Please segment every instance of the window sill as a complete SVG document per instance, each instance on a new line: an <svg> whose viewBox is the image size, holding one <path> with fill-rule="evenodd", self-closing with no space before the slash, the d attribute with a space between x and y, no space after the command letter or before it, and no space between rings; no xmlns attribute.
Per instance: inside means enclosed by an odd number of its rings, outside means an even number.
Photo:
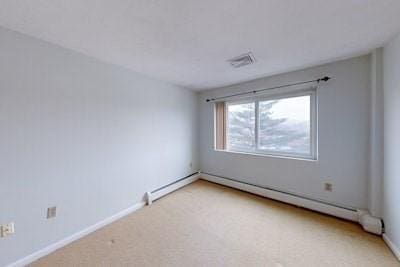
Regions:
<svg viewBox="0 0 400 267"><path fill-rule="evenodd" d="M318 162L318 159L309 158L305 157L285 156L281 155L277 155L260 153L245 152L239 151L232 151L226 150L214 149L214 151L219 152L235 154L243 155L248 156L265 157L270 158L287 159L292 160L296 160L312 162Z"/></svg>

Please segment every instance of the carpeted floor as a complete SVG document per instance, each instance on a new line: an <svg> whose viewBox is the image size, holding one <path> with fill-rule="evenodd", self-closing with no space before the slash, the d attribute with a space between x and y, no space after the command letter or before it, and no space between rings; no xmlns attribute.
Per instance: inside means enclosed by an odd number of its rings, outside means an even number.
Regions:
<svg viewBox="0 0 400 267"><path fill-rule="evenodd" d="M36 262L31 266L205 266L327 266L400 266L380 237L364 232L359 225L239 191L203 181L198 181L157 201L151 206L146 207L86 237L71 244Z"/></svg>

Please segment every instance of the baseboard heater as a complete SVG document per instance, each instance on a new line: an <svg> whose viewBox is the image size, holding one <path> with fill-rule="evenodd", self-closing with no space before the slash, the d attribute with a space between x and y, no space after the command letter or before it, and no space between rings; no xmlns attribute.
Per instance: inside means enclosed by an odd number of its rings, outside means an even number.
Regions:
<svg viewBox="0 0 400 267"><path fill-rule="evenodd" d="M19 267L26 266L38 259L43 257L53 252L58 249L63 247L105 226L110 224L119 219L138 210L146 205L159 198L199 179L199 172L195 172L187 176L145 194L147 197L146 202L137 203L130 207L115 214L81 230L73 235L65 237L65 238L49 245L17 261L5 266L10 267Z"/></svg>
<svg viewBox="0 0 400 267"><path fill-rule="evenodd" d="M200 178L211 182L223 185L244 191L268 198L276 200L297 206L319 212L341 218L360 223L365 231L380 235L383 233L383 223L381 219L370 215L368 211L338 205L319 200L314 199L274 189L251 184L239 181L231 178L219 176L207 173L201 173Z"/></svg>
<svg viewBox="0 0 400 267"><path fill-rule="evenodd" d="M199 179L200 172L196 172L187 176L161 187L150 192L146 192L146 199L147 205L151 205L153 201L154 201L178 189L195 181Z"/></svg>
<svg viewBox="0 0 400 267"><path fill-rule="evenodd" d="M262 187L239 181L230 178L218 176L212 174L196 172L171 183L154 190L146 193L146 203L142 202L136 204L116 214L61 240L47 246L7 266L25 266L36 260L49 254L54 251L71 243L137 210L146 204L151 205L153 201L162 197L182 187L201 179L251 193L272 199L291 204L312 210L360 223L366 231L376 234L382 234L383 230L383 224L381 219L371 216L367 211L344 207L304 197L270 188ZM400 255L399 251L389 239L384 234L384 238L396 255Z"/></svg>

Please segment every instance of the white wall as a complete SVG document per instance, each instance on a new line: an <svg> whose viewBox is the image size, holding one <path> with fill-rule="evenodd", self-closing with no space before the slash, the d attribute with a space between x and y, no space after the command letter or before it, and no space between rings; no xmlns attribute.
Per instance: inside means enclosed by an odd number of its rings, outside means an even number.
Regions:
<svg viewBox="0 0 400 267"><path fill-rule="evenodd" d="M310 197L349 207L362 208L367 208L368 204L369 145L370 103L370 56L364 56L322 66L261 79L233 86L207 91L201 94L199 99L200 111L200 163L202 171L212 174L231 178L258 185L269 187ZM326 75L331 76L332 80L320 87L318 91L319 157L318 161L311 161L247 155L213 151L213 105L205 102L206 98L244 91L263 88L292 82L318 78ZM333 182L333 192L324 192L324 182Z"/></svg>
<svg viewBox="0 0 400 267"><path fill-rule="evenodd" d="M384 136L384 204L383 209L386 234L395 245L400 253L400 168L400 35L384 48Z"/></svg>
<svg viewBox="0 0 400 267"><path fill-rule="evenodd" d="M0 266L10 263L133 205L141 201L145 191L154 189L190 174L198 170L197 143L197 98L193 92L153 80L126 70L47 43L36 39L0 28L0 223L15 222L16 234L0 240ZM58 206L58 216L46 221L46 208L54 205Z"/></svg>

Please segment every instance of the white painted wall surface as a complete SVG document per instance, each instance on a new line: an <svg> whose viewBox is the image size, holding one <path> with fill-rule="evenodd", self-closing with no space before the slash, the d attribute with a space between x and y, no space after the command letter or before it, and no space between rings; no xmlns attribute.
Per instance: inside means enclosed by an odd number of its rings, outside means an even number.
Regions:
<svg viewBox="0 0 400 267"><path fill-rule="evenodd" d="M141 201L146 190L152 190L198 170L197 142L197 97L193 92L144 77L122 68L105 63L33 38L0 28L0 223L15 222L16 234L0 240L0 266L13 262L108 217ZM58 206L57 218L46 220L46 207Z"/></svg>
<svg viewBox="0 0 400 267"><path fill-rule="evenodd" d="M400 36L391 41L388 45L384 47L384 190L383 213L386 235L397 248L400 253L400 163Z"/></svg>
<svg viewBox="0 0 400 267"><path fill-rule="evenodd" d="M303 70L256 80L238 85L216 89L202 93L199 98L200 112L200 164L203 172L232 178L257 185L269 187L310 197L341 205L358 208L367 208L369 161L370 62L370 56L360 57ZM237 92L265 88L282 84L318 78L327 75L333 79L327 83L323 83L318 90L318 105L319 157L318 161L311 161L239 154L214 151L213 138L213 105L205 102L205 98L220 96ZM329 182L333 184L333 192L324 192L324 182Z"/></svg>

